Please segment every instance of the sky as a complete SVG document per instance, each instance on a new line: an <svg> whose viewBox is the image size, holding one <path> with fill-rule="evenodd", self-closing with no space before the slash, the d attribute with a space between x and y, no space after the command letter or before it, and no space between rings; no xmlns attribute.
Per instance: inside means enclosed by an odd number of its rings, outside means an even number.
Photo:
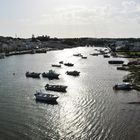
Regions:
<svg viewBox="0 0 140 140"><path fill-rule="evenodd" d="M48 35L51 37L60 37L58 38L67 37L104 37L126 37L124 38L131 37L140 37L140 0L0 0L0 36L10 36L14 37L16 36L25 38L30 37L34 34L35 36L42 35Z"/></svg>

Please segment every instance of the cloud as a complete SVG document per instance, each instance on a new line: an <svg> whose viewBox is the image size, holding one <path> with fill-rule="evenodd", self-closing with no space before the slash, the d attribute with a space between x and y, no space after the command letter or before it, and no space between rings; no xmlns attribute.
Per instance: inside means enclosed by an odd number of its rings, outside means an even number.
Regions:
<svg viewBox="0 0 140 140"><path fill-rule="evenodd" d="M21 18L17 20L19 22L24 24L27 23L31 22L31 19L27 18Z"/></svg>
<svg viewBox="0 0 140 140"><path fill-rule="evenodd" d="M123 17L127 19L132 20L132 19L135 20L140 16L140 3L137 3L137 2L133 0L128 0L130 1L126 0L124 1L123 1L121 5L122 5L122 9L120 13L122 16Z"/></svg>
<svg viewBox="0 0 140 140"><path fill-rule="evenodd" d="M123 36L127 36L127 34L130 35L136 31L136 29L139 29L140 19L140 3L136 2L133 0L123 0L119 5L107 4L103 6L100 5L91 7L86 6L78 6L68 5L67 7L57 8L54 10L44 13L39 17L37 17L32 21L34 25L32 25L42 29L42 33L45 30L49 32L52 32L49 30L53 30L55 32L59 31L59 35L61 31L62 32L66 35L69 31L70 32L78 34L78 31L80 35L88 33L92 35L95 34L100 34L103 36L116 36L119 34Z"/></svg>
<svg viewBox="0 0 140 140"><path fill-rule="evenodd" d="M107 20L111 15L112 17L111 6L112 5L105 5L107 6L97 7L93 7L92 9L87 7L81 6L73 6L65 8L61 8L57 9L50 14L51 13L43 15L42 16L41 22L44 23L52 24L57 22L57 24L81 24L91 24L98 21Z"/></svg>
<svg viewBox="0 0 140 140"><path fill-rule="evenodd" d="M82 25L97 24L100 22L105 23L116 22L125 23L130 22L133 18L133 22L135 22L139 23L140 11L140 3L139 3L134 0L122 0L122 1L119 6L117 5L111 4L107 4L103 6L99 5L98 6L96 5L92 7L90 5L90 7L86 5L84 6L67 5L67 8L66 6L61 8L56 7L55 10L50 11L46 11L46 13L43 13L39 18L38 14L34 19L29 19L23 18L18 21L21 23L31 24L30 23L31 21L35 23L34 24L44 25L49 24L54 25L52 24L65 25Z"/></svg>

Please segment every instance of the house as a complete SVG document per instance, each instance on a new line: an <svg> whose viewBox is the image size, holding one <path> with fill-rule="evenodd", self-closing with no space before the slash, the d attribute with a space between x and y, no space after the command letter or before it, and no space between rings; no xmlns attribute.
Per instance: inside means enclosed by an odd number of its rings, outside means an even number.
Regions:
<svg viewBox="0 0 140 140"><path fill-rule="evenodd" d="M136 51L140 51L140 42L134 42L134 45L133 50Z"/></svg>

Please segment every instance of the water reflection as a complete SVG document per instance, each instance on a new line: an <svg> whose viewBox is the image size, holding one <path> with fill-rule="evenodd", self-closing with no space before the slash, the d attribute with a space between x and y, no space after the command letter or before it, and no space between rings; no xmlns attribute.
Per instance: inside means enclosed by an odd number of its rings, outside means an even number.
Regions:
<svg viewBox="0 0 140 140"><path fill-rule="evenodd" d="M98 139L103 140L107 139L116 140L120 139L129 140L133 139L137 140L140 139L139 131L140 127L140 106L135 106L127 104L128 102L139 101L139 93L133 90L128 92L122 91L115 91L111 88L117 83L122 82L122 77L129 72L116 71L116 66L108 65L108 60L112 60L113 58L104 59L104 56L92 56L88 54L95 52L94 48L78 47L80 48L67 49L59 51L54 51L43 54L12 56L1 61L0 62L0 95L1 93L0 104L1 107L0 112L0 133L1 139L32 139L36 140L41 139L56 139L54 140L63 139L71 139L75 140L79 139L88 140ZM52 84L60 84L68 86L66 93L47 91L49 93L59 96L57 102L59 103L53 105L44 103L36 102L34 98L34 92L38 89L44 89L44 87L47 83ZM46 72L51 69L52 69L61 74L59 80L50 80L46 78L34 79L25 77L25 71ZM74 67L67 67L62 64L62 68L52 68L50 64L56 64L60 61L69 62L74 63ZM75 77L64 74L67 71L71 71L73 70L80 71L80 77ZM76 53L80 53L89 58L87 60L72 56ZM12 73L16 73L15 77ZM122 59L126 62L128 60Z"/></svg>

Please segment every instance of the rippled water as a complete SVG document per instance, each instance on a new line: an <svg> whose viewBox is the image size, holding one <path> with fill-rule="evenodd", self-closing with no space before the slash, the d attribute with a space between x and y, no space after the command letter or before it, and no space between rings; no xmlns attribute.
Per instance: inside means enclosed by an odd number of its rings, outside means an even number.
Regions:
<svg viewBox="0 0 140 140"><path fill-rule="evenodd" d="M107 61L113 58L103 58L103 56L91 56L89 54L94 52L94 48L78 47L80 48L67 49L59 51L53 51L46 54L25 55L17 56L12 56L6 59L0 60L0 137L1 140L6 140L8 139L13 140L20 139L45 140L43 139L52 140L104 140L140 140L140 106L127 104L130 101L139 101L140 93L134 90L129 92L121 91L114 92L112 88L114 84L122 82L122 77L128 73L126 72L116 70L116 66L109 65ZM59 96L57 105L53 105L35 102L34 94L37 89L41 89L44 90L45 83L56 84L63 84L68 86L67 93L48 92ZM53 69L60 74L60 80L51 80L40 78L42 79L31 79L25 77L25 71L45 72L51 69ZM52 68L50 64L55 64L61 61L74 63L74 67L69 67L63 66L60 68ZM81 72L79 77L73 77L65 74L66 70L77 70ZM89 57L87 59L83 59L73 56L74 53L81 53ZM126 63L128 61L124 59ZM12 74L15 73L15 76Z"/></svg>

